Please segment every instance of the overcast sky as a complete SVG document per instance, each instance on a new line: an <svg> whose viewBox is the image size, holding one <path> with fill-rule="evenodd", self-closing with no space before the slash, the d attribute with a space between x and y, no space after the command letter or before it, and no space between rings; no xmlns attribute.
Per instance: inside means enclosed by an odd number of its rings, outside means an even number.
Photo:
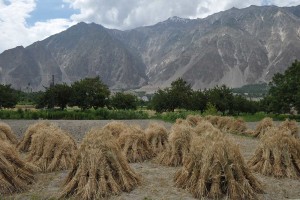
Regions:
<svg viewBox="0 0 300 200"><path fill-rule="evenodd" d="M266 5L289 6L300 5L300 0L207 0L174 0L172 1L166 0L77 0L0 0L0 53L9 48L13 48L20 45L27 46L36 41L44 39L49 36L62 31L71 26L81 21L88 22L94 22L109 28L116 28L122 30L134 28L140 26L151 25L164 20L172 16L177 16L185 18L202 18L214 13L228 9L232 7L243 8L252 5Z"/></svg>

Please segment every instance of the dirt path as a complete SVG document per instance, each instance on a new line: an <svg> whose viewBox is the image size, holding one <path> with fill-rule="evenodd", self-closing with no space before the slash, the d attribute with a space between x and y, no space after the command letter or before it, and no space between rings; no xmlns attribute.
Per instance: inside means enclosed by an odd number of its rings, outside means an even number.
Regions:
<svg viewBox="0 0 300 200"><path fill-rule="evenodd" d="M134 169L138 173L143 177L143 184L130 193L123 193L119 196L108 198L112 200L129 200L133 199L144 200L156 199L169 200L185 200L194 199L191 194L181 189L174 187L173 178L174 174L180 168L166 167L156 164L152 161L146 161L148 162L130 164ZM55 197L58 193L65 176L67 175L68 171L59 172L42 174L37 174L37 183L33 185L30 191L10 197L0 198L1 199L14 199L21 200L26 199L30 200L49 199L55 199ZM261 199L300 199L300 180L286 179L279 179L263 176L259 174L254 174L264 185L266 194L259 195ZM86 131L88 131L91 127L98 126L102 127L110 121L96 121L55 120L51 120L63 129L69 131L76 139L79 143L81 141ZM239 144L241 152L246 161L250 159L259 144L259 140L247 137L234 135L228 135L235 143ZM34 120L2 120L10 125L20 139L27 128L30 124L37 122ZM138 124L145 129L151 120L126 120L125 123L134 124ZM254 128L257 123L248 123L249 128ZM169 129L173 124L161 122Z"/></svg>

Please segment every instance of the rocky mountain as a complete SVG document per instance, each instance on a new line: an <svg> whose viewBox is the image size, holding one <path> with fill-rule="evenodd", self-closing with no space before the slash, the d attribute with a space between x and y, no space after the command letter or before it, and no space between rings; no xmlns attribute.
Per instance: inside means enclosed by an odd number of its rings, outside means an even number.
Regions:
<svg viewBox="0 0 300 200"><path fill-rule="evenodd" d="M10 83L15 88L22 88L30 86L35 90L40 90L48 86L52 80L52 75L54 75L54 82L59 83L63 82L70 83L86 77L91 77L100 76L101 79L112 88L133 88L140 87L147 84L148 79L145 73L145 65L141 59L130 51L123 43L109 34L107 29L99 25L80 23L62 32L52 36L42 41L37 42L25 48L19 47L3 52L0 56L0 78L1 82L6 84Z"/></svg>
<svg viewBox="0 0 300 200"><path fill-rule="evenodd" d="M269 81L274 73L282 72L296 59L300 59L300 7L252 6L244 9L233 8L229 10L215 14L203 19L183 19L176 16L152 26L142 27L126 31L114 30L107 29L99 25L81 23L67 30L24 48L20 47L3 52L0 56L0 83L11 83L15 87L21 87L29 83L35 88L40 88L49 82L52 74L55 74L56 82L72 82L81 78L98 75L112 88L138 88L153 91L160 87L169 86L171 82L181 77L188 81L196 89L211 87L218 84L225 84L231 87L240 87L244 85Z"/></svg>
<svg viewBox="0 0 300 200"><path fill-rule="evenodd" d="M148 88L156 88L160 86L167 86L176 78L181 77L190 82L195 89L211 87L217 84L225 84L231 87L239 87L243 85L262 82L268 82L272 77L274 73L283 72L295 59L300 58L300 7L281 8L273 6L266 6L262 7L254 6L243 9L239 9L233 8L229 10L215 14L204 19L187 20L174 17L153 26L139 28L125 32L116 32L117 37L133 49L137 49L147 67L145 72L149 78Z"/></svg>

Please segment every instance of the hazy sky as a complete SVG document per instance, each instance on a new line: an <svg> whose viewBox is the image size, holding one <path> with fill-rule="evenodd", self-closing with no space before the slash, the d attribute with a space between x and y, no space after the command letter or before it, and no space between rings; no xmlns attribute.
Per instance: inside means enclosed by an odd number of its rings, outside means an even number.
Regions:
<svg viewBox="0 0 300 200"><path fill-rule="evenodd" d="M0 53L7 49L21 45L26 46L36 41L44 39L49 36L59 32L81 21L88 22L95 22L109 28L125 29L129 29L141 26L154 24L167 19L172 16L177 16L185 18L202 18L214 13L228 9L232 7L243 8L252 5L266 5L289 6L300 5L300 0L203 0L175 0L171 1L167 0L72 0L0 0Z"/></svg>

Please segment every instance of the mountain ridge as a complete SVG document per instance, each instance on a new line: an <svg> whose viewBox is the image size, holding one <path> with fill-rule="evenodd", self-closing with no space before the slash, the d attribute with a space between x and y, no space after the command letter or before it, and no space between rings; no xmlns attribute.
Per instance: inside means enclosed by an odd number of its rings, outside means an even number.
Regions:
<svg viewBox="0 0 300 200"><path fill-rule="evenodd" d="M10 83L15 89L30 85L35 90L43 89L51 80L51 75L55 74L56 82L62 82L71 83L82 78L99 75L103 81L113 89L120 89L139 88L150 91L169 86L171 82L181 77L188 81L194 89L200 89L212 87L216 85L225 84L230 87L240 87L247 84L260 83L270 81L274 73L282 72L296 59L300 59L300 6L288 7L266 6L252 6L242 9L233 8L199 19L187 19L174 16L151 26L146 26L124 31L109 29L95 23L87 24L82 22L62 32L49 37L44 40L36 42L25 48L19 47L4 51L0 56L0 83ZM20 71L26 75L15 75Z"/></svg>

